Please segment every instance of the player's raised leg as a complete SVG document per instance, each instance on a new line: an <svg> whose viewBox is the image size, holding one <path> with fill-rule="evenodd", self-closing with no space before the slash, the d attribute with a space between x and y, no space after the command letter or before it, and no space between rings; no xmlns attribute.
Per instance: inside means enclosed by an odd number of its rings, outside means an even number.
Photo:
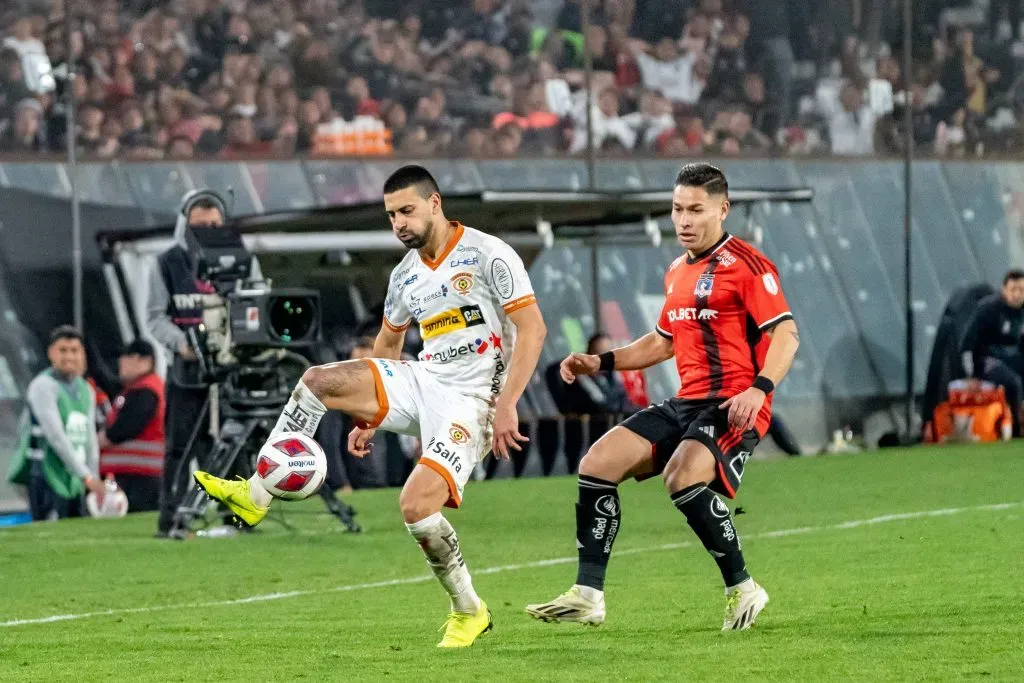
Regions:
<svg viewBox="0 0 1024 683"><path fill-rule="evenodd" d="M478 636L492 628L491 615L486 605L477 595L461 552L458 535L440 510L452 497L452 488L446 478L435 469L421 463L414 468L403 488L400 497L400 508L408 530L423 551L429 566L450 597L451 610L445 625L445 635L437 647L452 648L471 646Z"/></svg>
<svg viewBox="0 0 1024 683"><path fill-rule="evenodd" d="M652 443L629 429L620 426L611 430L593 445L580 463L578 483L578 499L575 507L578 566L576 582L570 589L549 602L527 605L527 613L543 621L567 621L599 625L605 620L604 580L614 541L621 527L621 508L617 486L625 479L644 475L653 469Z"/></svg>
<svg viewBox="0 0 1024 683"><path fill-rule="evenodd" d="M664 481L673 503L685 516L689 525L718 565L725 584L726 606L722 630L744 630L752 626L757 616L768 602L768 594L747 573L739 538L727 506L708 485L716 479L718 462L707 445L696 440L685 439L669 461L664 471Z"/></svg>
<svg viewBox="0 0 1024 683"><path fill-rule="evenodd" d="M355 360L316 366L307 369L293 391L290 398L272 431L272 435L287 431L298 432L313 437L320 421L327 410L339 410L373 426L381 420L380 407L387 399L381 396L383 389L376 365L365 360ZM195 480L211 497L224 503L242 523L252 527L258 524L268 512L272 497L260 484L255 474L248 480L228 481L198 470L194 475Z"/></svg>

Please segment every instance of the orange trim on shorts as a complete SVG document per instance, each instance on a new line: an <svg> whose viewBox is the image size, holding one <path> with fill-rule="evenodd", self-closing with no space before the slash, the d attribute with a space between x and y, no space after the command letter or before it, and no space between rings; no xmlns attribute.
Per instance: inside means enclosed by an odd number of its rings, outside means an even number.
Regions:
<svg viewBox="0 0 1024 683"><path fill-rule="evenodd" d="M449 471L442 465L430 459L421 456L418 463L428 467L442 476L446 482L449 489L450 496L444 507L458 508L461 504L461 499L459 495L457 487Z"/></svg>
<svg viewBox="0 0 1024 683"><path fill-rule="evenodd" d="M422 252L420 255L421 261L432 270L436 270L442 263L456 246L464 234L464 226L457 221L450 221L449 225L455 228L455 231L440 253L433 260L429 260L423 257Z"/></svg>
<svg viewBox="0 0 1024 683"><path fill-rule="evenodd" d="M535 294L530 294L503 305L503 311L507 314L536 303L537 301Z"/></svg>
<svg viewBox="0 0 1024 683"><path fill-rule="evenodd" d="M400 333L404 331L410 327L411 321L402 326L396 326L390 323L386 317L382 318L384 326L393 332Z"/></svg>
<svg viewBox="0 0 1024 683"><path fill-rule="evenodd" d="M371 359L363 359L368 363L374 377L376 398L378 405L378 411L372 422L358 425L362 428L374 429L380 425L388 414L390 408L387 395L379 369L376 363Z"/></svg>

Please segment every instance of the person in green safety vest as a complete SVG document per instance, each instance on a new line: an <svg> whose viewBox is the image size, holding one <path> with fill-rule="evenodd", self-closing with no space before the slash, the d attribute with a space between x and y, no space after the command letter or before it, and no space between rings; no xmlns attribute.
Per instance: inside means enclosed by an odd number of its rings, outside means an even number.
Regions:
<svg viewBox="0 0 1024 683"><path fill-rule="evenodd" d="M32 521L46 520L55 512L57 518L77 517L84 515L83 494L89 489L102 499L105 484L97 477L99 451L95 418L95 393L83 377L85 366L85 353L81 332L70 326L59 326L51 332L47 351L50 367L32 379L27 391L28 415L25 421L20 447L14 457L8 478L11 482L28 486Z"/></svg>

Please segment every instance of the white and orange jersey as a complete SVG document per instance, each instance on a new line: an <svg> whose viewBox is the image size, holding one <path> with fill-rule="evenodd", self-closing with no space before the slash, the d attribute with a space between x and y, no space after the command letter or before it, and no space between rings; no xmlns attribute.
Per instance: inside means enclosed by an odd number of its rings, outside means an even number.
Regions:
<svg viewBox="0 0 1024 683"><path fill-rule="evenodd" d="M515 339L515 327L508 319L509 313L537 302L524 264L516 252L501 239L454 222L455 232L436 259L428 262L415 249L409 252L392 273L384 309L384 325L394 331L403 331L414 321L419 325L425 348L418 357L439 382L462 394L488 400L496 396L504 385Z"/></svg>

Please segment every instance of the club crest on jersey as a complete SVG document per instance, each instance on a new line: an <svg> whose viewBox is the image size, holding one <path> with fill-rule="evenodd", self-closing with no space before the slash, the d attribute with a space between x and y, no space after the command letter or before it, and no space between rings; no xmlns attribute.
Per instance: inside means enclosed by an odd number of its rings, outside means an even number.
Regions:
<svg viewBox="0 0 1024 683"><path fill-rule="evenodd" d="M473 274L466 272L460 272L451 277L451 283L456 292L461 295L467 295L473 286Z"/></svg>
<svg viewBox="0 0 1024 683"><path fill-rule="evenodd" d="M454 443L458 445L463 445L469 442L471 438L469 430L457 423L452 423L449 430L449 436Z"/></svg>
<svg viewBox="0 0 1024 683"><path fill-rule="evenodd" d="M712 291L714 274L706 273L700 275L696 283L694 294L698 297L708 297Z"/></svg>

